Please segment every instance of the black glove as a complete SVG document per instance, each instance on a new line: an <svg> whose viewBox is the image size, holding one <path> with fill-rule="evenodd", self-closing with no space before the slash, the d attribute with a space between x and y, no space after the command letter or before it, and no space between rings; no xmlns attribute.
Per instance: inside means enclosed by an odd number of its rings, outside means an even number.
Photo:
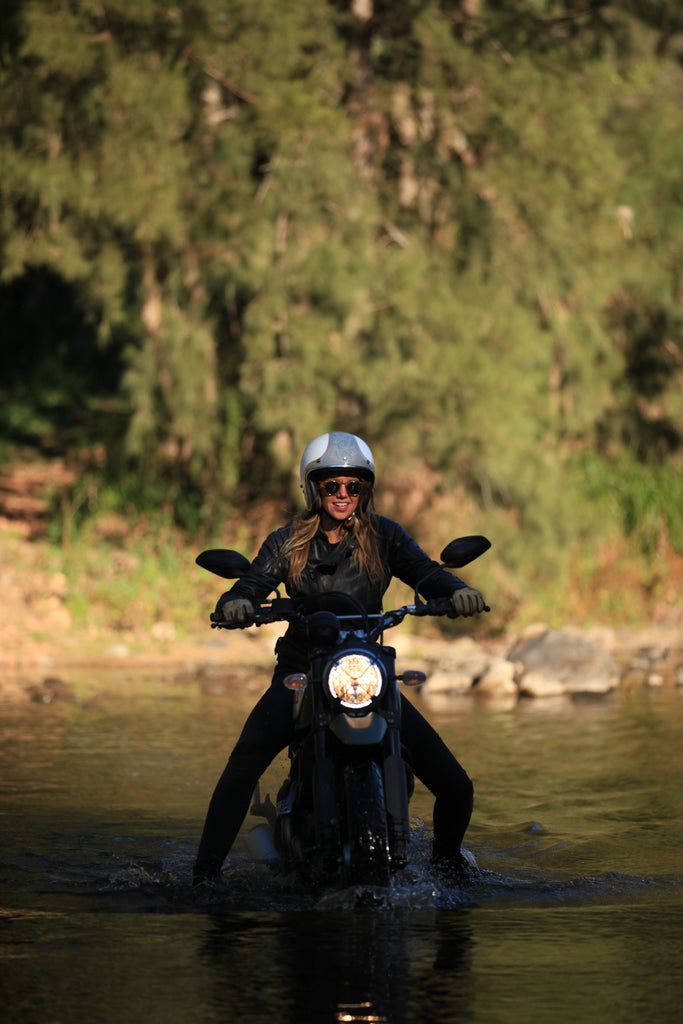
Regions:
<svg viewBox="0 0 683 1024"><path fill-rule="evenodd" d="M255 610L252 604L248 599L242 598L229 598L221 597L216 607L216 610L212 617L213 621L224 621L230 623L244 623L254 616Z"/></svg>

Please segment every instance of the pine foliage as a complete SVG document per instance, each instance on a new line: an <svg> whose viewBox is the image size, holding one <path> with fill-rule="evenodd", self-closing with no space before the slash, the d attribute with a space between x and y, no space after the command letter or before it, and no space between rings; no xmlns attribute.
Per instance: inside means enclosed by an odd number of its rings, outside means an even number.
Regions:
<svg viewBox="0 0 683 1024"><path fill-rule="evenodd" d="M621 534L650 554L663 539L681 549L680 488L682 461L683 17L667 2L565 6L552 0L388 2L384 0L260 0L136 0L11 0L0 50L0 303L4 324L0 420L6 442L71 447L106 443L108 456L98 471L125 503L168 506L187 526L263 499L294 505L298 454L311 437L333 427L363 434L378 452L387 507L442 536L483 523L502 540L508 566L534 576L558 572L558 556ZM425 484L417 506L403 491ZM15 354L30 343L31 361Z"/></svg>

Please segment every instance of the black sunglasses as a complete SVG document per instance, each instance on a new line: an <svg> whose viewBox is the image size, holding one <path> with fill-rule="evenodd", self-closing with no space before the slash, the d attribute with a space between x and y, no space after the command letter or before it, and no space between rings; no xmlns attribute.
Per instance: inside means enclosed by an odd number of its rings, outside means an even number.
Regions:
<svg viewBox="0 0 683 1024"><path fill-rule="evenodd" d="M324 482L320 485L322 490L329 496L337 495L342 485L339 481L333 480L329 480ZM359 481L351 481L345 485L347 494L351 497L355 497L361 494L363 484Z"/></svg>

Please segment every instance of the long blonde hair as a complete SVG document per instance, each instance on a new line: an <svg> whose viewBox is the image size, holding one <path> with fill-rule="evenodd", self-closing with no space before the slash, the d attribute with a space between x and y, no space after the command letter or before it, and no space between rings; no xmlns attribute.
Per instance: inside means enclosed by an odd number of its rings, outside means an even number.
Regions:
<svg viewBox="0 0 683 1024"><path fill-rule="evenodd" d="M361 502L355 514L345 525L346 535L340 543L349 544L351 536L356 539L356 546L353 556L359 575L365 570L374 585L381 591L387 580L387 570L380 558L377 536L377 522L371 493ZM283 548L283 554L289 557L288 583L295 588L300 587L302 574L308 560L312 540L320 528L320 507L301 511L292 521L291 533Z"/></svg>

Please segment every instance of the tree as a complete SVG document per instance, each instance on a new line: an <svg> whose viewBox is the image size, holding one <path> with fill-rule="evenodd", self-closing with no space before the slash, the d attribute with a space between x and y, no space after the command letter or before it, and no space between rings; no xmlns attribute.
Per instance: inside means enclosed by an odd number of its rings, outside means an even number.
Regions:
<svg viewBox="0 0 683 1024"><path fill-rule="evenodd" d="M106 438L118 500L171 508L193 526L231 503L295 498L297 455L314 434L339 426L366 435L391 473L385 501L408 519L453 514L487 516L502 535L534 537L529 546L570 550L590 532L621 529L629 499L615 504L614 466L657 472L658 487L680 474L680 408L681 68L675 57L677 16L663 3L566 7L554 2L328 0L327 4L190 0L175 5L121 0L15 0L0 57L2 295L12 336L30 329L36 353L30 387L18 388L16 373L3 395L4 426L16 443L44 435L82 409L80 443ZM40 291L61 314L26 316L21 306ZM410 480L425 481L426 498L409 501Z"/></svg>

